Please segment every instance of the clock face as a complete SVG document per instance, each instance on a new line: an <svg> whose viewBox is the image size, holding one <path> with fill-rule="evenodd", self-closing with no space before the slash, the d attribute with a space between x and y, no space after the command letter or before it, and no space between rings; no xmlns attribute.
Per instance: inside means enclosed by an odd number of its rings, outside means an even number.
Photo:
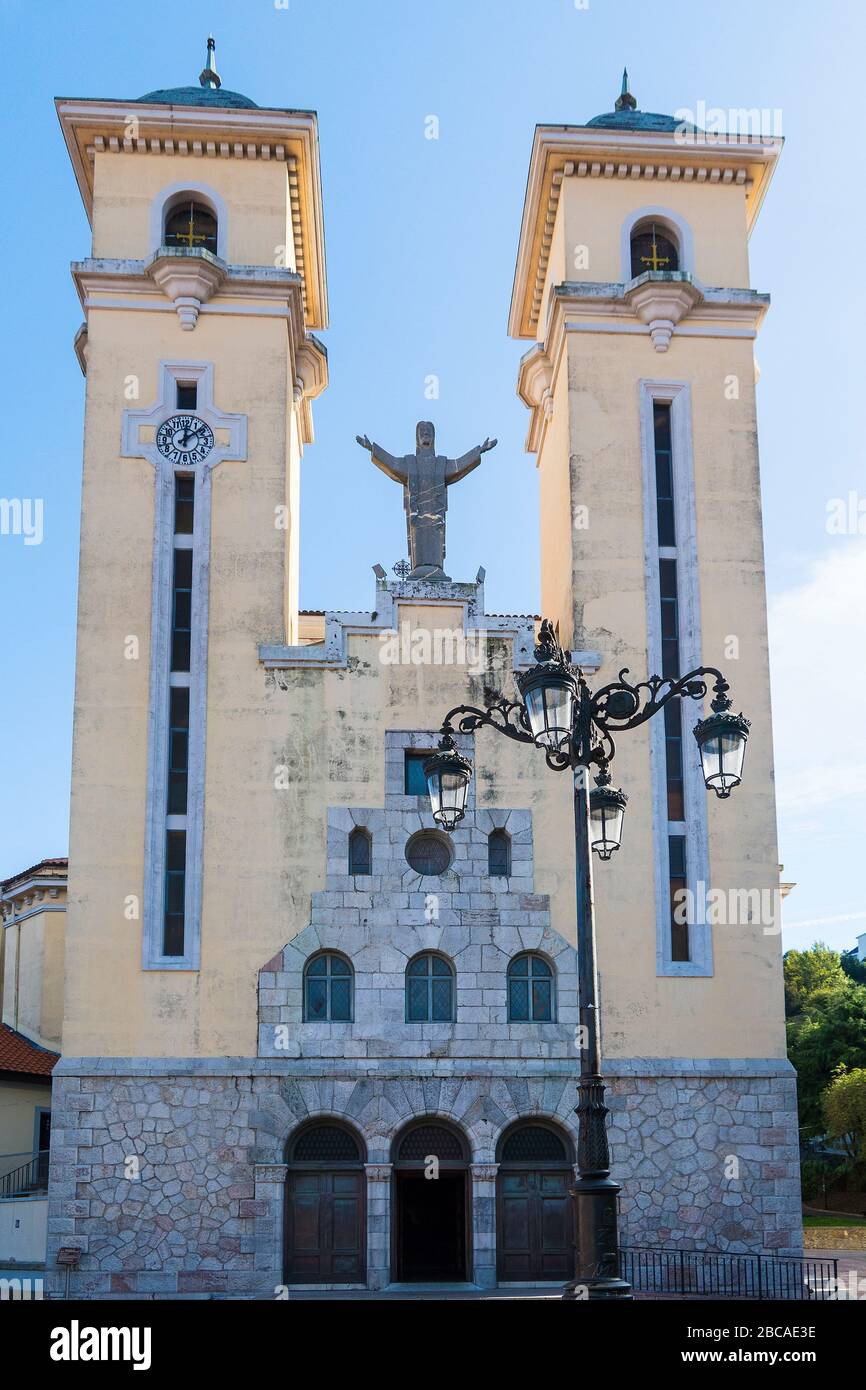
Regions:
<svg viewBox="0 0 866 1390"><path fill-rule="evenodd" d="M166 420L159 426L156 437L156 444L160 453L173 464L189 465L205 460L214 447L214 435L207 423L197 416L190 414L176 414Z"/></svg>

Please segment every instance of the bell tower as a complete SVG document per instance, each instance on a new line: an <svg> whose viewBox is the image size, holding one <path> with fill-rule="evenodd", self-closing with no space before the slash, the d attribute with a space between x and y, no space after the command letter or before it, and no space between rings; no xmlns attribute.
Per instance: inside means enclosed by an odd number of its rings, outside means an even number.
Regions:
<svg viewBox="0 0 866 1390"><path fill-rule="evenodd" d="M219 870L232 856L209 845L205 811L206 786L227 790L208 824L230 845L240 840L233 817L255 822L250 780L240 773L254 755L261 680L256 654L259 642L298 640L299 473L305 446L313 441L312 403L327 384L327 354L314 333L328 324L317 121L314 113L264 107L221 85L211 38L198 85L153 91L131 101L57 99L58 116L92 230L91 254L71 267L85 317L74 344L86 379L86 401L71 841L75 891L69 930L86 914L88 928L70 965L70 1046L76 1047L76 988L90 975L89 1038L92 1046L94 981L107 1032L122 1046L127 1027L116 989L139 972L180 971L170 1017L183 1020L190 1035L173 1039L177 1051L194 1051L202 917L209 912L202 865L214 865L213 899L220 897ZM155 1008L146 983L127 993L128 1027Z"/></svg>
<svg viewBox="0 0 866 1390"><path fill-rule="evenodd" d="M780 139L706 133L685 120L639 110L625 74L615 109L580 126L538 126L533 142L509 323L511 336L533 340L521 361L517 391L529 410L528 452L536 454L541 494L542 612L556 622L564 645L601 654L602 677L628 667L631 679L674 676L706 662L722 668L753 723L746 778L729 815L707 804L691 727L703 714L699 702L673 701L666 714L617 750L622 787L642 794L629 803L628 854L619 855L615 874L598 874L599 916L613 921L599 941L609 1053L694 1056L784 1055L777 920L713 921L705 900L711 886L730 894L778 889L763 556L756 423L754 342L770 300L750 286L748 242L780 152ZM768 969L773 975L773 1008L768 1010L762 988ZM672 904L689 903L685 921Z"/></svg>

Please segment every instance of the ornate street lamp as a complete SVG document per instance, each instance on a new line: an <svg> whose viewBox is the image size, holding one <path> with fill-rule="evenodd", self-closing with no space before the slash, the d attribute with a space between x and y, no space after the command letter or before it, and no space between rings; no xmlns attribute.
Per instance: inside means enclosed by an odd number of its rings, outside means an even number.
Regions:
<svg viewBox="0 0 866 1390"><path fill-rule="evenodd" d="M725 799L740 781L750 721L731 713L727 682L716 668L701 667L678 679L654 677L632 684L626 667L613 682L594 692L560 646L551 622L544 620L535 649L536 666L517 677L521 700L495 699L484 709L462 704L447 713L438 750L424 763L434 818L444 829L453 829L464 816L472 765L455 747L453 720L462 734L487 726L514 740L542 747L549 768L573 773L574 789L578 980L581 1037L578 1118L578 1178L570 1192L575 1201L577 1233L575 1278L564 1290L565 1299L615 1300L632 1297L629 1284L620 1278L616 1202L621 1187L611 1178L598 1024L599 1008L592 878L592 851L607 861L620 846L627 794L612 787L608 767L616 752L613 734L639 726L676 698L703 699L708 692L708 677L714 678L713 714L695 726L706 786ZM587 776L594 765L598 770L595 787L590 791Z"/></svg>

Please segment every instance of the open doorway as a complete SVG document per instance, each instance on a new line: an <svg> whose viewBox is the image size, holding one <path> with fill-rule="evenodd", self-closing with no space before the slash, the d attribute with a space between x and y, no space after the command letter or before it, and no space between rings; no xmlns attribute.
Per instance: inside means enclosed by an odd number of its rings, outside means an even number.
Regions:
<svg viewBox="0 0 866 1390"><path fill-rule="evenodd" d="M395 1147L393 1219L393 1277L400 1282L463 1282L470 1278L469 1236L470 1218L468 1158L465 1143L457 1131L441 1123L422 1122L412 1126L401 1135Z"/></svg>

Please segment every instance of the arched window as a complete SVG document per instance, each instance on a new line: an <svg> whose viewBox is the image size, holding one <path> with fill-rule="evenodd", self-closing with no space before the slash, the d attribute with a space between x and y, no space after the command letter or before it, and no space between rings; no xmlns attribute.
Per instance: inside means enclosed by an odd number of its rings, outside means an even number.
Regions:
<svg viewBox="0 0 866 1390"><path fill-rule="evenodd" d="M412 959L406 968L406 1022L452 1022L454 1015L454 974L450 963L442 957L433 953L425 953Z"/></svg>
<svg viewBox="0 0 866 1390"><path fill-rule="evenodd" d="M436 831L420 831L408 839L405 851L407 861L415 872L422 876L440 876L449 870L452 860L452 849L450 843L445 835Z"/></svg>
<svg viewBox="0 0 866 1390"><path fill-rule="evenodd" d="M511 838L507 831L500 829L496 829L488 836L488 872L490 876L507 877L511 874Z"/></svg>
<svg viewBox="0 0 866 1390"><path fill-rule="evenodd" d="M631 235L631 274L634 278L648 271L672 272L679 269L679 250L671 232L665 227L660 226L653 222L642 222L635 227Z"/></svg>
<svg viewBox="0 0 866 1390"><path fill-rule="evenodd" d="M399 1135L392 1146L393 1161L398 1165L413 1164L425 1164L430 1156L435 1155L443 1164L466 1163L468 1151L464 1138L456 1129L437 1120L423 1119L412 1124Z"/></svg>
<svg viewBox="0 0 866 1390"><path fill-rule="evenodd" d="M516 957L509 963L507 975L508 985L508 1017L510 1022L548 1022L553 1020L554 1012L553 985L553 971L547 961L539 955L529 952Z"/></svg>
<svg viewBox="0 0 866 1390"><path fill-rule="evenodd" d="M360 876L370 875L372 871L371 864L372 838L368 830L363 827L356 827L349 836L349 865L348 870L350 875Z"/></svg>
<svg viewBox="0 0 866 1390"><path fill-rule="evenodd" d="M217 255L217 221L213 211L202 203L190 198L182 198L173 202L166 213L163 239L166 246L187 249L204 249Z"/></svg>
<svg viewBox="0 0 866 1390"><path fill-rule="evenodd" d="M352 967L346 959L334 952L323 952L310 959L307 963L304 974L304 1020L310 1022L347 1022L352 1020L353 994L353 976Z"/></svg>
<svg viewBox="0 0 866 1390"><path fill-rule="evenodd" d="M332 1123L316 1123L305 1127L294 1137L290 1145L290 1163L313 1163L330 1165L341 1164L359 1164L363 1161L364 1153L358 1138L344 1126Z"/></svg>
<svg viewBox="0 0 866 1390"><path fill-rule="evenodd" d="M500 1141L497 1153L499 1163L505 1165L529 1165L556 1164L564 1167L572 1162L572 1149L570 1141L562 1132L548 1123L536 1123L521 1121L507 1132Z"/></svg>

